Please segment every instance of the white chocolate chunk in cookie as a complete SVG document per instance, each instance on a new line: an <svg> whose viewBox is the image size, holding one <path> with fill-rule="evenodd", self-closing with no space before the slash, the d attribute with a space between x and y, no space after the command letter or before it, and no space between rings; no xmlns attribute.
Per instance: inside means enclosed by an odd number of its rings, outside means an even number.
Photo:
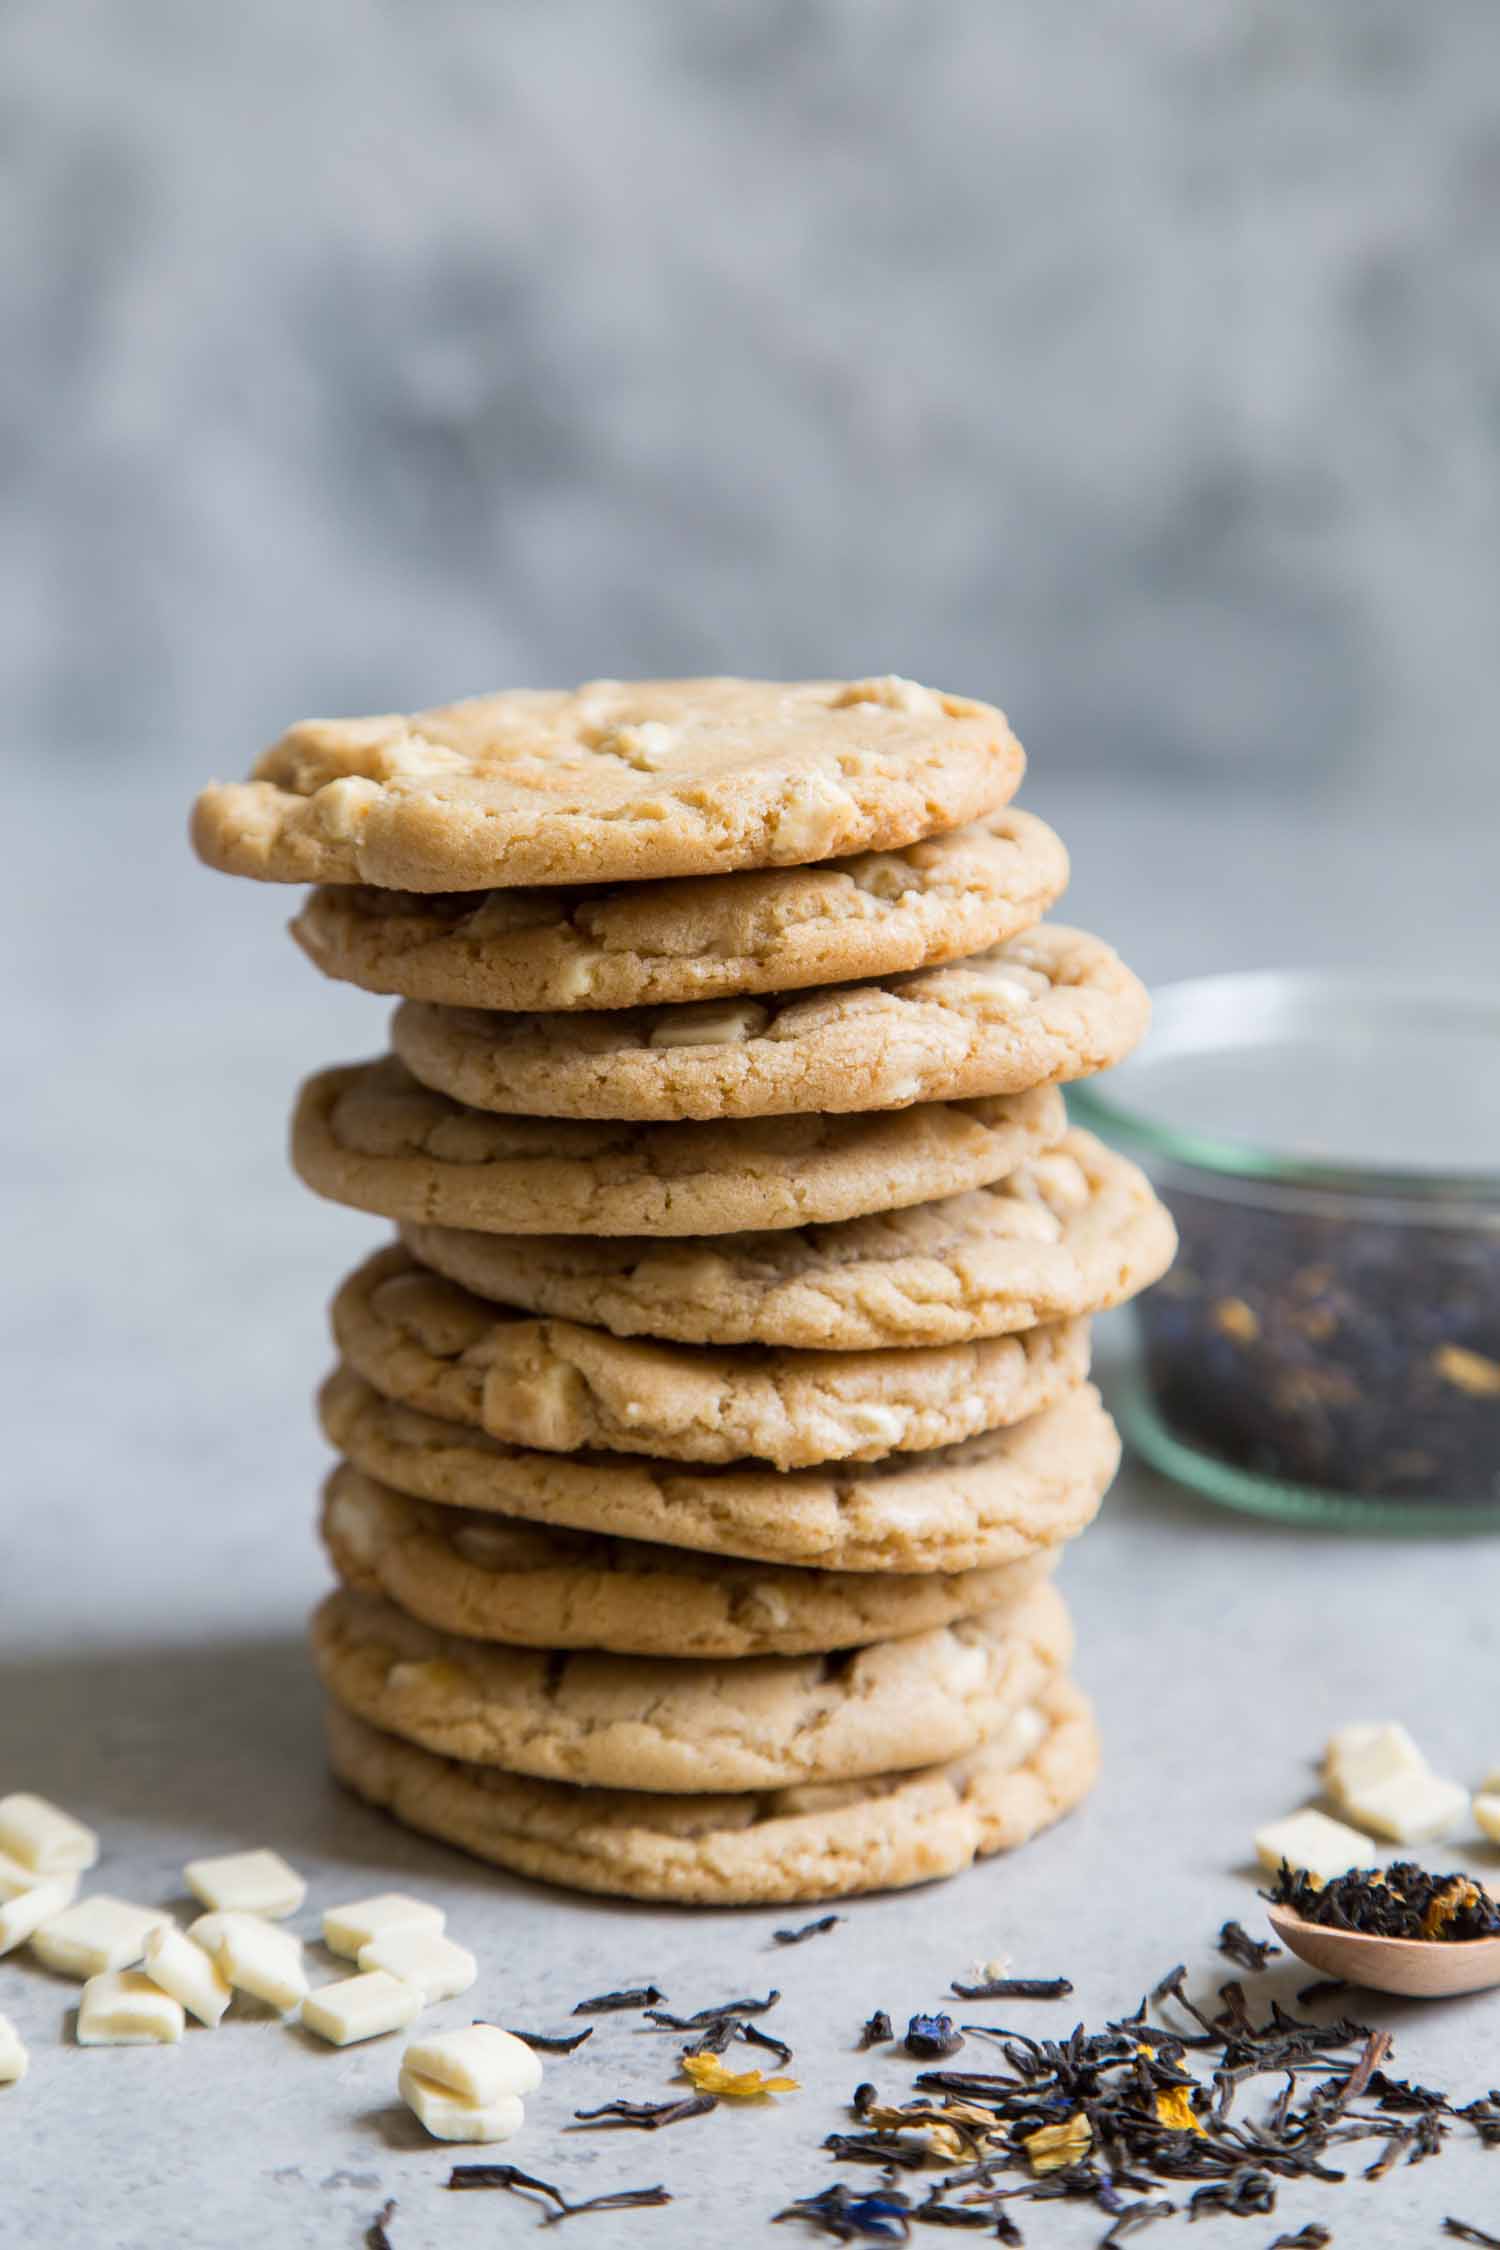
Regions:
<svg viewBox="0 0 1500 2250"><path fill-rule="evenodd" d="M402 2029L413 2020L425 2003L418 1987L390 1974L374 1969L323 1987L304 2000L301 2016L303 2026L334 2045L345 2046Z"/></svg>
<svg viewBox="0 0 1500 2250"><path fill-rule="evenodd" d="M132 1967L142 1959L149 1935L171 1919L161 1911L142 1908L100 1892L77 1901L38 1928L31 1942L33 1952L47 1965L65 1974L86 1978Z"/></svg>
<svg viewBox="0 0 1500 2250"><path fill-rule="evenodd" d="M17 2031L8 2018L0 2014L0 2085L16 2083L25 2077L29 2064L28 2052Z"/></svg>
<svg viewBox="0 0 1500 2250"><path fill-rule="evenodd" d="M145 1974L132 1970L103 1972L90 1977L84 1986L78 2010L76 2036L78 2045L141 2045L178 2043L183 2035L185 2020L182 2005Z"/></svg>
<svg viewBox="0 0 1500 2250"><path fill-rule="evenodd" d="M362 1948L385 1936L412 1930L426 1930L440 1935L445 1925L444 1909L396 1891L371 1896L326 1910L323 1919L323 1941L332 1952L356 1960Z"/></svg>
<svg viewBox="0 0 1500 2250"><path fill-rule="evenodd" d="M536 2053L519 2038L498 2026L477 2022L457 2030L439 2033L407 2045L401 2068L470 2103L486 2105L503 2096L523 2096L536 2090L542 2082L542 2064Z"/></svg>
<svg viewBox="0 0 1500 2250"><path fill-rule="evenodd" d="M942 708L940 697L932 690L915 681L896 675L888 675L849 682L832 697L832 708L845 708L861 704L869 704L910 713L935 714Z"/></svg>
<svg viewBox="0 0 1500 2250"><path fill-rule="evenodd" d="M753 1001L742 1000L725 1003L708 1003L684 1006L652 1030L648 1044L658 1049L721 1044L738 1044L759 1036L769 1022L769 1010Z"/></svg>
<svg viewBox="0 0 1500 2250"><path fill-rule="evenodd" d="M99 1839L94 1831L45 1799L28 1793L13 1793L0 1799L0 1851L39 1877L81 1871L94 1866L99 1856Z"/></svg>
<svg viewBox="0 0 1500 2250"><path fill-rule="evenodd" d="M146 1942L142 1971L203 2025L211 2027L219 2023L232 2000L232 1989L211 1953L175 1927L165 1927L151 1932Z"/></svg>
<svg viewBox="0 0 1500 2250"><path fill-rule="evenodd" d="M1354 1868L1368 1867L1377 1855L1371 1838L1313 1808L1308 1808L1258 1829L1254 1838L1255 1854L1261 1865L1275 1874L1284 1860L1292 1869L1326 1883Z"/></svg>
<svg viewBox="0 0 1500 2250"><path fill-rule="evenodd" d="M308 1995L309 1986L303 1962L301 1941L291 1933L279 1930L258 1917L233 1912L201 1919L215 1923L217 1965L231 1985L285 2014ZM202 1926L196 1923L190 1936Z"/></svg>
<svg viewBox="0 0 1500 2250"><path fill-rule="evenodd" d="M184 1869L184 1880L190 1892L210 1911L251 1914L275 1921L297 1912L306 1897L306 1883L277 1852L267 1849L256 1849L189 1862Z"/></svg>
<svg viewBox="0 0 1500 2250"><path fill-rule="evenodd" d="M50 1878L24 1889L0 1905L0 1957L28 1941L43 1924L55 1918L70 1904L76 1894L78 1878L74 1874Z"/></svg>
<svg viewBox="0 0 1500 2250"><path fill-rule="evenodd" d="M441 1933L427 1928L391 1930L361 1947L357 1960L362 1971L382 1971L411 1984L419 1991L426 2005L456 1996L469 1989L478 1978L478 1962L473 1954Z"/></svg>
<svg viewBox="0 0 1500 2250"><path fill-rule="evenodd" d="M511 2139L524 2123L524 2105L518 2096L501 2094L489 2103L476 2103L403 2065L398 2078L398 2090L402 2099L433 2138L450 2143L492 2144Z"/></svg>
<svg viewBox="0 0 1500 2250"><path fill-rule="evenodd" d="M1404 1771L1346 1792L1343 1801L1346 1811L1365 1829L1403 1844L1423 1843L1450 1835L1468 1816L1470 1799L1462 1785L1424 1771Z"/></svg>

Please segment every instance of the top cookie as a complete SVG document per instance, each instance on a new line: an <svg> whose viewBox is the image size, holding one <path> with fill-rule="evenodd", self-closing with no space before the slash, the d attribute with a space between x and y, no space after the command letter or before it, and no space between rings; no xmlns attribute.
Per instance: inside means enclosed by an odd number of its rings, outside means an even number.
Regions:
<svg viewBox="0 0 1500 2250"><path fill-rule="evenodd" d="M275 881L367 884L421 892L651 879L803 864L859 851L895 849L997 810L1016 790L1025 759L999 710L898 679L784 684L723 678L629 683L597 681L572 692L501 692L407 716L303 722L259 758L247 783L211 785L195 803L191 836L201 858L224 871Z"/></svg>
<svg viewBox="0 0 1500 2250"><path fill-rule="evenodd" d="M1104 941L1079 930L1045 923L978 956L901 977L700 1006L570 1014L502 1014L403 1001L393 1017L392 1044L415 1078L475 1108L517 1114L625 1120L715 1119L882 1110L999 1095L1089 1075L1122 1060L1146 1030L1150 1004L1144 987Z"/></svg>
<svg viewBox="0 0 1500 2250"><path fill-rule="evenodd" d="M290 930L323 973L376 992L446 1004L500 1010L613 1009L791 989L909 971L990 947L1036 923L1067 885L1068 859L1062 843L1043 822L1009 807L986 820L894 852L870 852L823 865L619 887L425 894L352 885L321 887L310 894Z"/></svg>

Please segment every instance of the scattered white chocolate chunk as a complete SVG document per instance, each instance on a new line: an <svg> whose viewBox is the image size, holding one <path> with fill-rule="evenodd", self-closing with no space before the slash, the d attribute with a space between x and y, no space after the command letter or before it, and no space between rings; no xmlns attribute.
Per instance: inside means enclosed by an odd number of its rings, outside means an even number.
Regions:
<svg viewBox="0 0 1500 2250"><path fill-rule="evenodd" d="M542 2082L542 2063L527 2043L496 2025L480 2022L411 2042L402 2057L402 2070L471 2104L486 2105L503 2096L523 2096L536 2090Z"/></svg>
<svg viewBox="0 0 1500 2250"><path fill-rule="evenodd" d="M403 2066L397 2082L400 2096L432 2137L445 2142L496 2143L511 2139L524 2123L524 2105L518 2096L501 2094L488 2103L477 2103Z"/></svg>
<svg viewBox="0 0 1500 2250"><path fill-rule="evenodd" d="M1500 1844L1500 1791L1487 1789L1474 1796L1472 1810L1476 1824L1487 1838Z"/></svg>
<svg viewBox="0 0 1500 2250"><path fill-rule="evenodd" d="M173 1926L154 1930L146 1940L143 1971L200 2022L210 2027L218 2024L231 2002L232 1989L211 1953Z"/></svg>
<svg viewBox="0 0 1500 2250"><path fill-rule="evenodd" d="M184 2029L184 2011L179 2002L138 1970L109 1971L90 1977L84 1986L78 2010L76 2038L79 2045L143 2045L180 2042Z"/></svg>
<svg viewBox="0 0 1500 2250"><path fill-rule="evenodd" d="M1406 1728L1397 1722L1363 1723L1348 1725L1332 1735L1325 1752L1324 1769L1330 1796L1351 1810L1353 1797L1362 1790L1408 1775L1424 1775L1429 1772L1428 1763Z"/></svg>
<svg viewBox="0 0 1500 2250"><path fill-rule="evenodd" d="M16 2083L26 2075L29 2059L25 2046L10 2020L0 2014L0 2085Z"/></svg>
<svg viewBox="0 0 1500 2250"><path fill-rule="evenodd" d="M193 1861L184 1868L184 1879L190 1892L210 1911L245 1913L273 1920L281 1920L299 1910L306 1896L306 1883L277 1852L267 1849L257 1849Z"/></svg>
<svg viewBox="0 0 1500 2250"><path fill-rule="evenodd" d="M392 1931L362 1946L357 1957L360 1970L386 1972L415 1986L426 2005L456 1996L469 1989L477 1979L478 1965L474 1954L440 1933L421 1928Z"/></svg>
<svg viewBox="0 0 1500 2250"><path fill-rule="evenodd" d="M1423 1843L1450 1835L1468 1816L1469 1793L1459 1784L1424 1771L1399 1773L1347 1793L1343 1801L1350 1815L1366 1829L1403 1844Z"/></svg>
<svg viewBox="0 0 1500 2250"><path fill-rule="evenodd" d="M35 1887L43 1879L33 1870L0 1850L0 1903Z"/></svg>
<svg viewBox="0 0 1500 2250"><path fill-rule="evenodd" d="M414 2020L424 2004L421 1990L403 1979L376 1969L324 1986L304 2000L301 2018L304 2027L335 2045L343 2046L400 2030Z"/></svg>
<svg viewBox="0 0 1500 2250"><path fill-rule="evenodd" d="M71 1903L77 1891L77 1876L66 1875L47 1879L19 1892L0 1905L0 1955L5 1955L30 1939L43 1923L55 1918Z"/></svg>
<svg viewBox="0 0 1500 2250"><path fill-rule="evenodd" d="M89 1979L133 1967L142 1959L150 1932L169 1923L169 1916L158 1910L146 1909L98 1892L76 1901L40 1925L31 1939L32 1951L47 1965L65 1974Z"/></svg>
<svg viewBox="0 0 1500 2250"><path fill-rule="evenodd" d="M399 1892L377 1894L328 1909L323 1916L323 1941L332 1952L356 1960L362 1948L378 1938L401 1930L426 1929L441 1934L446 1923L443 1909Z"/></svg>
<svg viewBox="0 0 1500 2250"><path fill-rule="evenodd" d="M307 1998L309 1987L302 1959L301 1941L290 1933L275 1928L256 1916L226 1912L222 1917L215 1954L218 1967L231 1986L285 2013Z"/></svg>
<svg viewBox="0 0 1500 2250"><path fill-rule="evenodd" d="M0 1850L38 1876L80 1872L96 1864L100 1846L95 1832L42 1797L15 1792L0 1799Z"/></svg>
<svg viewBox="0 0 1500 2250"><path fill-rule="evenodd" d="M1274 1874L1284 1860L1293 1869L1325 1882L1354 1868L1369 1866L1377 1855L1370 1837L1312 1808L1306 1808L1263 1827L1254 1834L1254 1849L1259 1863Z"/></svg>

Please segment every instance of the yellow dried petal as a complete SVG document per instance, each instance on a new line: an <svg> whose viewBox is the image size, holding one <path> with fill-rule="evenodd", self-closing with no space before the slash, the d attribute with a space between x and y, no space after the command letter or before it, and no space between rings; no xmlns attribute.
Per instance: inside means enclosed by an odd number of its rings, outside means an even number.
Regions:
<svg viewBox="0 0 1500 2250"><path fill-rule="evenodd" d="M1204 2128L1191 2103L1191 2089L1184 2085L1157 2090L1155 2097L1155 2110L1158 2121L1171 2128L1202 2133Z"/></svg>
<svg viewBox="0 0 1500 2250"><path fill-rule="evenodd" d="M1446 1342L1433 1353L1432 1363L1438 1376L1470 1397L1487 1399L1500 1397L1500 1362L1462 1346Z"/></svg>
<svg viewBox="0 0 1500 2250"><path fill-rule="evenodd" d="M767 2076L757 2069L736 2072L729 2070L719 2057L706 2052L684 2055L680 2067L699 2092L736 2099L753 2099L799 2089L799 2082L788 2076Z"/></svg>
<svg viewBox="0 0 1500 2250"><path fill-rule="evenodd" d="M1044 2174L1063 2169L1084 2158L1092 2144L1092 2128L1086 2115L1081 2111L1058 2124L1045 2126L1025 2137L1022 2144L1035 2173Z"/></svg>

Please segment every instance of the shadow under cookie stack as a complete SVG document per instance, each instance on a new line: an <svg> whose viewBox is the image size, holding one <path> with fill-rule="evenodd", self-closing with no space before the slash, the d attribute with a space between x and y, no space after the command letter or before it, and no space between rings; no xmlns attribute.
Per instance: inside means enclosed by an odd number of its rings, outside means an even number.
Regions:
<svg viewBox="0 0 1500 2250"><path fill-rule="evenodd" d="M1068 1124L1058 1084L1117 1062L1146 1026L1145 991L1101 940L1042 920L1068 878L1058 837L1009 803L1025 762L1000 713L893 678L790 686L714 679L489 696L413 717L303 724L265 755L248 783L210 787L194 809L196 849L225 872L315 885L292 930L326 974L398 998L390 1055L315 1075L297 1102L293 1161L316 1193L397 1222L398 1234L342 1283L331 1315L340 1361L321 1393L322 1424L341 1457L324 1490L322 1532L340 1582L311 1625L336 1773L399 1820L511 1870L586 1890L703 1904L810 1901L929 1880L1026 1841L1087 1792L1098 1753L1053 1565L1093 1517L1118 1463L1118 1437L1088 1377L1090 1315L1155 1280L1172 1256L1172 1226L1138 1170Z"/></svg>

